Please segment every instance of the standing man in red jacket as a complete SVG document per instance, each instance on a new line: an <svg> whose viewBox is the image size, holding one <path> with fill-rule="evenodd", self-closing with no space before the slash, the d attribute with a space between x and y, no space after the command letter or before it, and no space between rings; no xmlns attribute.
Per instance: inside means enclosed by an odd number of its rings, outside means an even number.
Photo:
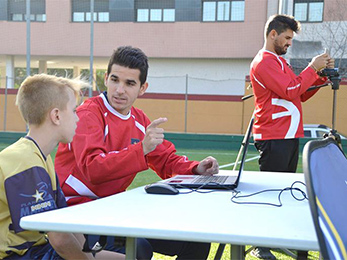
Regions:
<svg viewBox="0 0 347 260"><path fill-rule="evenodd" d="M208 157L200 162L190 161L184 156L176 155L175 145L164 139L164 130L159 126L166 122L167 118L159 118L151 122L143 111L132 106L138 97L144 94L148 86L147 82L148 60L145 54L139 49L127 46L118 48L113 54L110 59L104 81L107 91L85 101L77 110L79 118L75 137L71 143L59 145L55 160L56 170L64 193L67 199L68 205L75 205L122 192L126 190L133 180L137 173L151 168L163 179L168 178L176 174L189 174L212 175L218 173L218 164L215 158ZM150 259L153 251L169 255L178 255L178 259L206 259L209 252L210 244L176 241L163 241L151 239L138 239L138 259ZM108 247L113 245L114 238L109 237ZM122 249L112 247L107 249L113 251L118 251ZM92 241L96 236L88 236ZM190 218L194 216L182 216Z"/></svg>
<svg viewBox="0 0 347 260"><path fill-rule="evenodd" d="M334 68L334 60L326 53L314 57L305 69L297 77L284 58L280 56L286 53L292 42L295 33L299 32L300 28L300 23L290 16L284 15L274 15L269 18L265 27L265 43L263 49L260 50L251 63L250 74L255 100L255 107L253 133L256 147L260 154L259 165L261 171L291 172L295 172L297 168L299 149L299 138L304 136L301 103L313 96L319 90L307 91L313 85L319 85L325 83L327 79L319 76L319 72L325 68ZM257 247L251 253L252 255L263 259L276 259L268 248L261 248Z"/></svg>

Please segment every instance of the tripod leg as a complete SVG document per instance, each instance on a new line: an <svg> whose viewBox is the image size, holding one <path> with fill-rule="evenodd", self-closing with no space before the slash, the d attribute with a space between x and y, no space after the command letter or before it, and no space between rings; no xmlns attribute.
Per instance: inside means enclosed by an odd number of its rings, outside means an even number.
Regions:
<svg viewBox="0 0 347 260"><path fill-rule="evenodd" d="M217 251L215 255L214 260L220 260L223 254L224 248L225 248L225 244L219 244Z"/></svg>
<svg viewBox="0 0 347 260"><path fill-rule="evenodd" d="M252 129L254 120L254 114L253 114L248 125L246 132L242 141L241 146L238 153L237 157L234 164L233 170L235 171L239 162L242 152L246 145L248 146L250 139Z"/></svg>

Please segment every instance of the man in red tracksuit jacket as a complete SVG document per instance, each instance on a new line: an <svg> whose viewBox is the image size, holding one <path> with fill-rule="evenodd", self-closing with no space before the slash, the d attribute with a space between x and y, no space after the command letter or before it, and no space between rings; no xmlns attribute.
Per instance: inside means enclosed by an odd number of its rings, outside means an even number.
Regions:
<svg viewBox="0 0 347 260"><path fill-rule="evenodd" d="M253 60L250 67L250 77L255 99L253 134L255 145L260 154L259 165L261 171L291 172L295 172L297 167L299 151L299 138L304 136L301 103L313 96L318 90L307 91L313 85L320 85L326 82L328 78L320 77L317 73L325 67L334 68L334 60L326 53L314 57L305 69L297 76L289 66L284 58L280 56L286 53L289 46L291 46L294 34L300 30L300 23L290 16L284 15L274 15L269 18L265 27L265 43L263 49L260 50ZM276 259L268 248L259 247L250 252L253 256L264 259Z"/></svg>
<svg viewBox="0 0 347 260"><path fill-rule="evenodd" d="M168 120L164 118L159 118L151 122L142 110L132 106L137 97L144 94L148 86L147 79L148 63L146 55L140 50L129 46L117 48L111 57L105 77L105 84L108 91L85 101L77 110L79 118L75 137L71 143L59 145L55 160L55 165L62 189L66 197L68 205L74 205L126 191L138 172L151 168L163 179L168 178L176 174L191 174L210 175L218 173L218 164L215 158L208 157L200 162L190 161L184 156L176 155L175 145L164 139L164 130L158 126ZM169 255L178 255L178 259L206 259L209 252L210 244L176 241L166 241L150 239L138 239L138 252L137 259L151 259L153 251ZM120 252L125 248L117 248L113 246L105 249ZM108 237L108 246L113 245L115 237ZM97 237L88 235L91 244Z"/></svg>

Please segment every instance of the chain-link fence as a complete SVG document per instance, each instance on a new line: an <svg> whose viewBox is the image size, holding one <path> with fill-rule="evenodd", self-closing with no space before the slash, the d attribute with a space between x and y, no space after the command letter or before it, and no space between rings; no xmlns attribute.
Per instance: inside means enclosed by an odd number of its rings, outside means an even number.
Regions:
<svg viewBox="0 0 347 260"><path fill-rule="evenodd" d="M188 100L212 101L216 102L221 101L240 101L244 93L245 79L239 78L233 78L218 80L194 77L187 75L178 76L149 76L147 80L149 85L145 95L150 96L151 99L156 100L164 99L165 100L176 100L185 101L180 103L179 107L174 108L180 111L184 111L184 132L187 132L187 119L189 112ZM10 117L9 115L15 114L17 109L13 104L18 88L25 77L18 75L15 79L11 79L6 77L0 77L0 81L5 82L5 87L0 89L2 117L3 119L2 131L12 131L11 124L11 120L18 120L18 117ZM94 90L93 95L97 95L106 90L105 86L103 85L104 71L93 80L94 84ZM72 71L67 69L65 70L60 69L58 70L51 69L49 72L57 76L72 77ZM14 80L16 88L6 88L8 80ZM82 98L87 98L89 94L88 88L81 91ZM90 78L87 70L80 76L86 79Z"/></svg>

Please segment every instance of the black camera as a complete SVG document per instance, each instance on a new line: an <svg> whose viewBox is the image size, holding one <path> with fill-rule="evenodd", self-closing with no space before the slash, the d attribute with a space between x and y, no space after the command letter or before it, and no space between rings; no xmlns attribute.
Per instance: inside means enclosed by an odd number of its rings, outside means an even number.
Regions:
<svg viewBox="0 0 347 260"><path fill-rule="evenodd" d="M318 74L321 76L328 77L331 82L332 88L334 90L340 89L339 88L339 84L341 80L341 78L338 71L338 68L325 68Z"/></svg>
<svg viewBox="0 0 347 260"><path fill-rule="evenodd" d="M321 77L322 76L331 78L329 77L339 77L338 68L326 68L324 69L320 72Z"/></svg>

